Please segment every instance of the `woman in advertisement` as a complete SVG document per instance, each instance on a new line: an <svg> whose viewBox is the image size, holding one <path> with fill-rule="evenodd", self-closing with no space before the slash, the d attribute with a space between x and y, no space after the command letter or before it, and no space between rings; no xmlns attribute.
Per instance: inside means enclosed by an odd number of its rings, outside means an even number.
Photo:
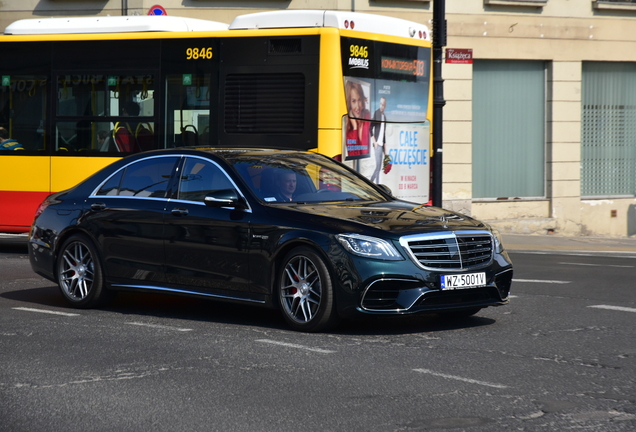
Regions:
<svg viewBox="0 0 636 432"><path fill-rule="evenodd" d="M369 140L370 136L370 112L367 108L367 99L360 82L352 80L347 80L345 87L349 112L347 124L346 137L347 159L355 159L366 158L370 156Z"/></svg>

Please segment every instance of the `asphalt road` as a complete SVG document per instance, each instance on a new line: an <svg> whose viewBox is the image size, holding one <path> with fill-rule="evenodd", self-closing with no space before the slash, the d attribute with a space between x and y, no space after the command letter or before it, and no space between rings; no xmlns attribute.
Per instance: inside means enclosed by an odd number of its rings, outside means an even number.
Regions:
<svg viewBox="0 0 636 432"><path fill-rule="evenodd" d="M121 294L110 307L99 310L69 310L54 285L31 272L23 239L3 238L0 247L0 431L413 431L436 430L496 431L635 431L636 421L636 257L512 252L515 268L511 305L481 311L477 316L458 321L432 317L389 319L346 323L330 334L301 334L288 330L278 312L161 295Z"/></svg>

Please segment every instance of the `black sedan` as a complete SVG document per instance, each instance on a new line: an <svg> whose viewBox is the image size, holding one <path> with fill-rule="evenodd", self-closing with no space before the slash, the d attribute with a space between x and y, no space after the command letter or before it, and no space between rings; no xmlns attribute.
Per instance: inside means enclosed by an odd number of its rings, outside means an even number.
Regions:
<svg viewBox="0 0 636 432"><path fill-rule="evenodd" d="M486 224L455 212L398 200L385 187L375 185L337 161L315 153L264 149L176 149L141 153L117 161L75 187L48 197L39 207L29 238L30 263L36 273L58 283L63 295L73 307L88 308L102 304L120 290L162 292L279 308L289 325L299 331L323 331L331 328L343 317L441 312L469 316L484 308L508 303L513 267L497 233Z"/></svg>

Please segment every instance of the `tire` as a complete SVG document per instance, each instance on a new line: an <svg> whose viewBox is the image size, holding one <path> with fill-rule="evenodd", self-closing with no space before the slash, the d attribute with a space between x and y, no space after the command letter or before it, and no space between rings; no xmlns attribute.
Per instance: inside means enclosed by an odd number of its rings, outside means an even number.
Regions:
<svg viewBox="0 0 636 432"><path fill-rule="evenodd" d="M318 332L328 330L336 326L339 321L335 306L332 279L329 271L322 258L313 250L307 247L298 247L289 252L284 258L279 276L277 293L284 318L291 328L298 331L309 332Z"/></svg>
<svg viewBox="0 0 636 432"><path fill-rule="evenodd" d="M56 275L58 284L65 299L75 308L91 308L100 305L112 296L110 291L105 290L102 269L97 251L92 242L85 235L73 235L64 242L58 255L56 267Z"/></svg>

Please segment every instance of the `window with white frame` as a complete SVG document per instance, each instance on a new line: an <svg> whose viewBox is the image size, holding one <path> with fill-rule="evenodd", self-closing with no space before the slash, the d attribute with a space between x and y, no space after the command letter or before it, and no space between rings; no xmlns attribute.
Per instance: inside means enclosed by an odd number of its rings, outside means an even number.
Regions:
<svg viewBox="0 0 636 432"><path fill-rule="evenodd" d="M473 65L472 138L473 199L545 198L545 145L546 67L544 61L487 60L475 60Z"/></svg>
<svg viewBox="0 0 636 432"><path fill-rule="evenodd" d="M622 62L583 62L582 73L582 126L581 149L581 195L587 197L620 196L636 196L636 63Z"/></svg>
<svg viewBox="0 0 636 432"><path fill-rule="evenodd" d="M484 0L484 5L507 6L518 6L539 8L543 7L547 2L549 0Z"/></svg>
<svg viewBox="0 0 636 432"><path fill-rule="evenodd" d="M636 0L592 0L592 2L594 9L621 10L627 10L636 11Z"/></svg>

